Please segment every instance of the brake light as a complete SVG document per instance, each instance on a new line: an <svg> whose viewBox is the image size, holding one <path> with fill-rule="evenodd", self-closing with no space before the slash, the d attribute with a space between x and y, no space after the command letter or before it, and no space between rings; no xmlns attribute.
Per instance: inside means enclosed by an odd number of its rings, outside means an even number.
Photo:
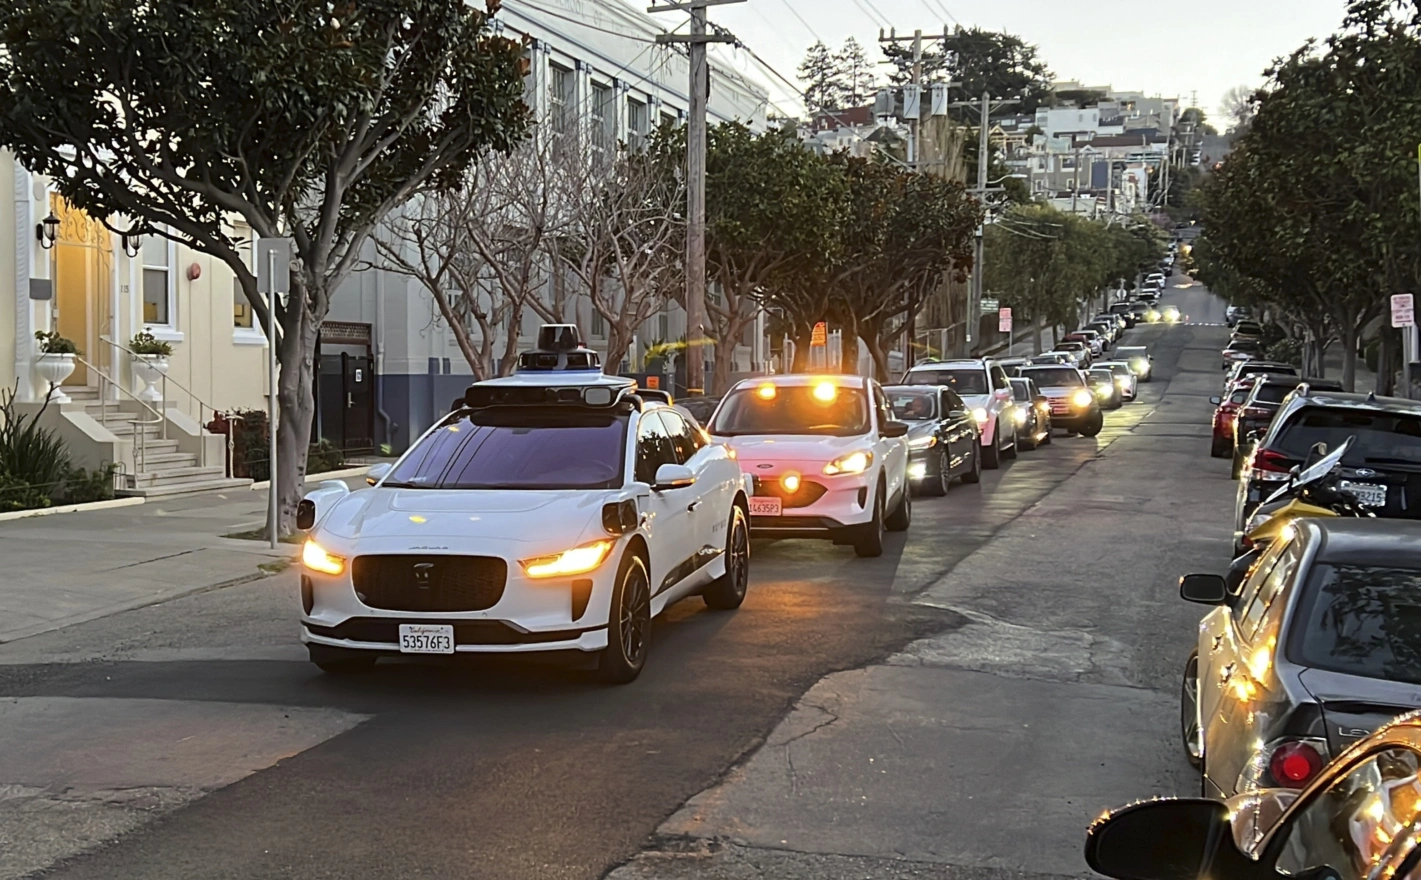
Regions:
<svg viewBox="0 0 1421 880"><path fill-rule="evenodd" d="M1320 773L1326 763L1323 757L1314 746L1306 742L1295 741L1282 743L1273 750L1268 763L1269 771L1274 783L1282 787L1300 789Z"/></svg>
<svg viewBox="0 0 1421 880"><path fill-rule="evenodd" d="M1274 450L1260 449L1255 455L1251 464L1252 470L1273 473L1289 474L1294 461L1287 456Z"/></svg>
<svg viewBox="0 0 1421 880"><path fill-rule="evenodd" d="M1242 415L1249 416L1267 416L1272 414L1272 410L1260 407L1245 407L1242 411Z"/></svg>

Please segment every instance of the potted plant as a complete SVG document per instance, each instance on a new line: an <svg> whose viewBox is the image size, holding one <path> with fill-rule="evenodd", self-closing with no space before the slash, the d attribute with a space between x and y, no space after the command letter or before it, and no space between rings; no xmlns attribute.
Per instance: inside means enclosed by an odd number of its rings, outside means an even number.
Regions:
<svg viewBox="0 0 1421 880"><path fill-rule="evenodd" d="M79 352L74 342L55 331L47 332L40 331L34 334L39 346L40 353L36 359L35 367L41 378L49 383L48 398L57 403L68 403L72 401L59 387L75 371L75 357Z"/></svg>
<svg viewBox="0 0 1421 880"><path fill-rule="evenodd" d="M139 395L140 399L147 401L162 401L162 394L155 385L164 378L168 369L168 358L173 352L171 344L156 338L148 328L133 335L129 343L129 350L135 357L135 373L139 379L145 383L145 388Z"/></svg>

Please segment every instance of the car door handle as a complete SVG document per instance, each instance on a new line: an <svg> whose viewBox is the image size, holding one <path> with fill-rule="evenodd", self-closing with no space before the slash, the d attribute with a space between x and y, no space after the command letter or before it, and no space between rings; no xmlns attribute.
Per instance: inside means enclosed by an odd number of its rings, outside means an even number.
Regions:
<svg viewBox="0 0 1421 880"><path fill-rule="evenodd" d="M702 504L702 500L698 500L691 503L688 507L688 511L693 512Z"/></svg>

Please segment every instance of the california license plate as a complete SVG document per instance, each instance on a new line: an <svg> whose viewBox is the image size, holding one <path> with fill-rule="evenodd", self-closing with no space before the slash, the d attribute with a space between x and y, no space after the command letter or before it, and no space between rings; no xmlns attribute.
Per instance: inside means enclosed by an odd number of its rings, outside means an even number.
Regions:
<svg viewBox="0 0 1421 880"><path fill-rule="evenodd" d="M1384 485L1361 483L1343 480L1339 482L1339 487L1342 491L1354 496L1360 505L1368 507L1385 507L1387 499L1387 491Z"/></svg>
<svg viewBox="0 0 1421 880"><path fill-rule="evenodd" d="M399 650L403 653L428 654L455 654L454 639L454 630L452 625L401 624L399 628Z"/></svg>
<svg viewBox="0 0 1421 880"><path fill-rule="evenodd" d="M782 498L770 496L756 496L749 499L750 505L750 512L752 516L773 516L777 517L782 515Z"/></svg>

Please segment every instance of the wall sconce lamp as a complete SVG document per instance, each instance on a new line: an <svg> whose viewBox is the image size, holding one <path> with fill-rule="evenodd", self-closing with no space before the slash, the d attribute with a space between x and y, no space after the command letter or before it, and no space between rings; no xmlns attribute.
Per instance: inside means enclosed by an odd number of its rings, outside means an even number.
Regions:
<svg viewBox="0 0 1421 880"><path fill-rule="evenodd" d="M131 259L137 257L141 251L143 234L140 230L133 230L121 234L121 244L124 254Z"/></svg>
<svg viewBox="0 0 1421 880"><path fill-rule="evenodd" d="M53 249L57 236L57 231L60 221L52 211L36 228L36 235L41 247L46 250Z"/></svg>

